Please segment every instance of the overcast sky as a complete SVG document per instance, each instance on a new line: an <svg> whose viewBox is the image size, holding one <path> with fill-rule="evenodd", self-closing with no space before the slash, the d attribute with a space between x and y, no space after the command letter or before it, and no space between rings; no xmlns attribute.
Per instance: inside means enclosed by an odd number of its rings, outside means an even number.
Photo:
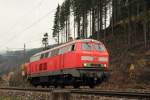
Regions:
<svg viewBox="0 0 150 100"><path fill-rule="evenodd" d="M53 45L54 41L51 36L52 32L52 30L51 30L53 26L54 14L56 10L57 5L62 3L65 0L0 0L0 51L3 51L9 49L9 50L13 49L14 50L19 48L23 48L24 43L25 43L27 48L37 48L42 46L41 42L43 34L47 32L50 36L49 37L49 43Z"/></svg>

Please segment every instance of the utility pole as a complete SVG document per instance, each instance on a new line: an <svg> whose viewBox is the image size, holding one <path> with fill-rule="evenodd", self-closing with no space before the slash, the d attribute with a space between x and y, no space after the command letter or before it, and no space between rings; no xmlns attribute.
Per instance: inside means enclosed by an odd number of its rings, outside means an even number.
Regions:
<svg viewBox="0 0 150 100"><path fill-rule="evenodd" d="M23 50L24 58L24 65L26 61L26 44L24 42L24 52Z"/></svg>
<svg viewBox="0 0 150 100"><path fill-rule="evenodd" d="M43 38L42 39L42 43L44 46L43 50L46 50L48 45L48 33L45 33Z"/></svg>

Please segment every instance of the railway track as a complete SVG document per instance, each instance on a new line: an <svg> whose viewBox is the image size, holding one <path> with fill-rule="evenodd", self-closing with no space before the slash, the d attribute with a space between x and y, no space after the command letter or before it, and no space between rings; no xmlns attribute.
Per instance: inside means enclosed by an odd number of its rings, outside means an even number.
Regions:
<svg viewBox="0 0 150 100"><path fill-rule="evenodd" d="M117 97L121 97L130 98L130 97L134 98L138 98L143 99L141 98L146 98L150 99L150 91L145 92L133 91L124 91L110 90L106 90L90 89L62 89L46 88L47 89L39 88L24 88L10 87L12 88L8 87L1 87L0 90L20 91L24 91L27 92L25 91L36 92L40 92L55 93L64 93L73 94L88 95L104 96Z"/></svg>
<svg viewBox="0 0 150 100"><path fill-rule="evenodd" d="M45 88L47 89L41 88L25 88L11 87L0 87L0 90L12 90L25 91L38 92L51 92L53 90L51 89Z"/></svg>
<svg viewBox="0 0 150 100"><path fill-rule="evenodd" d="M113 96L118 97L129 97L144 98L149 98L150 100L150 92L139 92L133 91L135 92L126 91L122 91L108 90L102 91L104 90L98 90L94 91L96 90L90 90L86 91L82 90L84 91L80 90L81 91L77 90L76 91L72 91L72 93L84 94L89 95L99 95L106 96L110 96L115 97Z"/></svg>

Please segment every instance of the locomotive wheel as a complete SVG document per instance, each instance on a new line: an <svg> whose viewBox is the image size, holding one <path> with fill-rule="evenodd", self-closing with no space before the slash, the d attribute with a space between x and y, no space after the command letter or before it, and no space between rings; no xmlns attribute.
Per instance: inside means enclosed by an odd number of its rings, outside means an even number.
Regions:
<svg viewBox="0 0 150 100"><path fill-rule="evenodd" d="M35 84L32 84L36 89L38 85Z"/></svg>
<svg viewBox="0 0 150 100"><path fill-rule="evenodd" d="M35 87L35 88L39 85L34 83L34 82L29 83L34 87Z"/></svg>
<svg viewBox="0 0 150 100"><path fill-rule="evenodd" d="M41 84L42 88L43 88L46 86L42 85Z"/></svg>
<svg viewBox="0 0 150 100"><path fill-rule="evenodd" d="M56 83L54 86L56 89L58 87Z"/></svg>
<svg viewBox="0 0 150 100"><path fill-rule="evenodd" d="M62 85L60 85L60 88L64 88L65 87L62 83Z"/></svg>
<svg viewBox="0 0 150 100"><path fill-rule="evenodd" d="M80 85L76 83L76 84L73 85L74 88L79 88L80 86Z"/></svg>
<svg viewBox="0 0 150 100"><path fill-rule="evenodd" d="M94 88L96 86L94 84L90 84L89 86L90 88Z"/></svg>
<svg viewBox="0 0 150 100"><path fill-rule="evenodd" d="M48 85L45 87L49 88L51 86Z"/></svg>

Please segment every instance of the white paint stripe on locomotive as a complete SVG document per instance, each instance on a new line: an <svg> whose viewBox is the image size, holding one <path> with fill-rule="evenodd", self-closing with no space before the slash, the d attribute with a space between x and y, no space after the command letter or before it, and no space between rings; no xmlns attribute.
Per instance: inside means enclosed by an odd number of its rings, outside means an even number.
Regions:
<svg viewBox="0 0 150 100"><path fill-rule="evenodd" d="M76 40L63 44L59 46L57 46L48 50L40 52L32 56L32 57L37 56L41 54L49 52L53 50L58 49L65 46L79 42L93 42L100 43L102 42L92 39L84 39L80 40Z"/></svg>

